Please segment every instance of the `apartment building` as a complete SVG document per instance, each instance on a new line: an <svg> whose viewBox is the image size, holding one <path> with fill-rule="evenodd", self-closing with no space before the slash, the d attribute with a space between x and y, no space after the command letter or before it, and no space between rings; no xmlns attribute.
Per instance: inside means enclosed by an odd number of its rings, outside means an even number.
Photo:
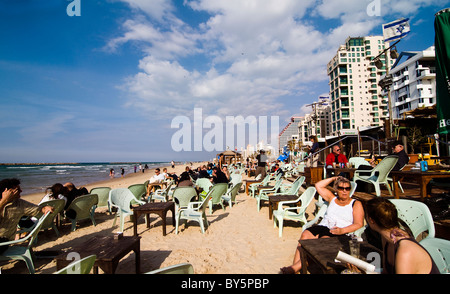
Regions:
<svg viewBox="0 0 450 294"><path fill-rule="evenodd" d="M384 120L389 117L388 96L382 90L378 83L382 76L386 74L386 70L387 66L391 67L395 62L386 53L379 57L383 67L377 68L372 60L379 55L384 49L389 48L389 43L384 43L383 36L367 36L365 37L348 37L344 45L340 46L336 54L327 65L327 72L329 77L331 108L331 126L330 135L337 135L343 131L348 130L355 130L359 127L382 126Z"/></svg>
<svg viewBox="0 0 450 294"><path fill-rule="evenodd" d="M309 136L315 135L319 138L324 138L330 134L331 128L331 100L327 97L319 97L318 101L311 104L311 112L305 115L305 117L300 121L298 125L299 131L299 139L301 142L305 142L309 141Z"/></svg>
<svg viewBox="0 0 450 294"><path fill-rule="evenodd" d="M431 106L436 104L436 78L435 55L435 48L432 46L423 51L410 51L402 52L393 67L389 73L392 77L392 84L390 88L391 94L391 106L393 119L402 119L405 112L418 108Z"/></svg>
<svg viewBox="0 0 450 294"><path fill-rule="evenodd" d="M280 132L279 137L279 150L282 150L284 146L288 146L288 141L294 140L298 141L299 139L298 124L302 121L303 117L291 117L290 121L282 131Z"/></svg>

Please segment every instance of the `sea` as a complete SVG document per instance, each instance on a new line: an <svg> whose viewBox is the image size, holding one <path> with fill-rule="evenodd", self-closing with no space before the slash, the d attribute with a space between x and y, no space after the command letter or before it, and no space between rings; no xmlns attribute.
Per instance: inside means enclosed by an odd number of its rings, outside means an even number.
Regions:
<svg viewBox="0 0 450 294"><path fill-rule="evenodd" d="M146 164L149 169L170 165L170 162L153 162L131 163L112 163L100 162L98 163L62 163L54 164L50 163L36 164L4 164L0 165L0 179L11 178L18 178L21 182L20 186L22 190L22 195L26 195L34 193L45 193L46 188L51 187L54 183L59 183L63 184L67 182L72 182L77 188L89 184L110 179L110 170L114 168L115 174L115 178L121 177L121 168L125 170L125 175L135 172L135 167L137 172L143 172L139 170L139 163L144 168Z"/></svg>

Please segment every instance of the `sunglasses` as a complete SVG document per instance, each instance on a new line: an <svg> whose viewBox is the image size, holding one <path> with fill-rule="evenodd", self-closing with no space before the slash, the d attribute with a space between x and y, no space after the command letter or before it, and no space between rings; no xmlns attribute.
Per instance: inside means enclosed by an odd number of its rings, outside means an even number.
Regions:
<svg viewBox="0 0 450 294"><path fill-rule="evenodd" d="M350 191L351 189L351 187L346 187L338 186L337 189L341 191L345 191L343 190L347 191Z"/></svg>

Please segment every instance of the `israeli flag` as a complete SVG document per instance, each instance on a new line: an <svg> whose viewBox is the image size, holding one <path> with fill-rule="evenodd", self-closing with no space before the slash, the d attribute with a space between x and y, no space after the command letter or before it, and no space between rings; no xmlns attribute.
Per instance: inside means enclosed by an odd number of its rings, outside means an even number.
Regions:
<svg viewBox="0 0 450 294"><path fill-rule="evenodd" d="M390 42L398 40L405 37L405 36L409 34L410 30L409 19L402 18L387 24L383 24L383 31L384 41L386 42Z"/></svg>

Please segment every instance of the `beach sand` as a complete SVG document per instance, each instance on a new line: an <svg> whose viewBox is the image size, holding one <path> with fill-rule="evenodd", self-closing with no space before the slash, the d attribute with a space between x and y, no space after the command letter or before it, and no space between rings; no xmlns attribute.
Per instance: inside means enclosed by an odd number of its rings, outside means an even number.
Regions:
<svg viewBox="0 0 450 294"><path fill-rule="evenodd" d="M144 217L140 217L138 223L138 232L141 237L140 243L141 255L141 273L180 263L192 263L195 274L278 274L280 267L291 265L301 232L301 225L295 222L285 221L282 238L278 237L278 228L274 228L273 220L269 219L267 202L257 211L256 200L246 195L243 188L237 198L237 202L231 209L228 205L224 212L220 206L216 206L212 214L207 209L207 217L210 225L203 235L197 222L190 221L187 225L182 223L177 234L169 211L167 215L167 236L162 236L162 222L158 215L150 214L151 227L147 230ZM34 252L65 250L84 242L89 238L96 235L105 236L111 235L119 229L118 225L112 227L114 216L106 212L106 208L98 208L95 217L97 225L93 226L90 220L86 220L79 223L75 232L70 232L70 223L64 223L60 229L59 239L51 229L39 234L38 243L34 248ZM86 185L88 190L94 187L107 186L112 188L127 187L133 184L142 183L149 179L154 173L153 169L143 173L129 174L122 178L116 178L97 183ZM29 273L23 261L0 262L1 274L16 273ZM36 274L49 274L56 271L56 262L49 258L35 259ZM135 274L135 261L134 253L130 253L120 261L116 273L121 274ZM124 236L133 236L133 223L127 217L124 228ZM21 196L26 200L37 204L44 194L33 194ZM175 172L179 175L184 169L185 165L177 165L174 169L168 167L168 172ZM310 219L315 206L313 201L307 211ZM192 166L196 168L201 163L196 163ZM248 178L244 175L243 180Z"/></svg>

